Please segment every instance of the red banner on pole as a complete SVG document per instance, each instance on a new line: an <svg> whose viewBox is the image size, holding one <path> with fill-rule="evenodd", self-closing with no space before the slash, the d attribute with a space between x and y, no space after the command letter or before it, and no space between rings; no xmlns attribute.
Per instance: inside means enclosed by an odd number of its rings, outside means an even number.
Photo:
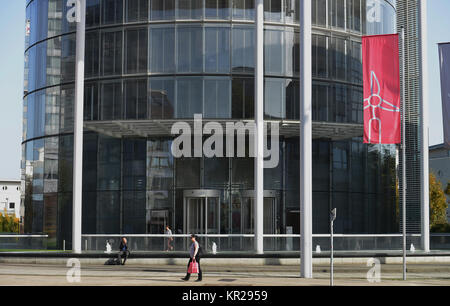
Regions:
<svg viewBox="0 0 450 306"><path fill-rule="evenodd" d="M380 144L397 144L401 142L400 82L399 61L399 34L393 34L391 35L386 35L366 36L362 38L364 102L364 143Z"/></svg>

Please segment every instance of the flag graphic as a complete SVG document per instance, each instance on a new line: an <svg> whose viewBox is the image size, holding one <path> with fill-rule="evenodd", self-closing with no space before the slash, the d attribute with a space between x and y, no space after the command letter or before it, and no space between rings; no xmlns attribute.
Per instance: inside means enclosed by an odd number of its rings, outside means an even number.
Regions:
<svg viewBox="0 0 450 306"><path fill-rule="evenodd" d="M399 34L385 35L366 36L362 38L364 103L364 143L380 144L397 144L401 142L400 82L399 61Z"/></svg>
<svg viewBox="0 0 450 306"><path fill-rule="evenodd" d="M442 105L443 122L444 136L444 144L450 149L450 43L439 44L439 55L441 78L441 83Z"/></svg>

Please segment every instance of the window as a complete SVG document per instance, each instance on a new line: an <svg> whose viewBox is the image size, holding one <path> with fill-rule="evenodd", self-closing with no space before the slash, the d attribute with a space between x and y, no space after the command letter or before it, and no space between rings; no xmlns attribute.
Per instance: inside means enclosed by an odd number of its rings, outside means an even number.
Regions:
<svg viewBox="0 0 450 306"><path fill-rule="evenodd" d="M153 20L169 20L174 19L175 13L175 0L150 0L150 19Z"/></svg>
<svg viewBox="0 0 450 306"><path fill-rule="evenodd" d="M122 23L123 21L123 1L121 0L103 0L102 3L102 24L107 24Z"/></svg>
<svg viewBox="0 0 450 306"><path fill-rule="evenodd" d="M198 77L187 77L185 78L179 78L177 81L177 107L176 118L193 118L195 114L203 114L203 80Z"/></svg>
<svg viewBox="0 0 450 306"><path fill-rule="evenodd" d="M285 115L286 119L288 119L299 120L300 116L299 107L300 109L300 99L299 94L300 96L299 81L289 80L287 81L286 90L286 98Z"/></svg>
<svg viewBox="0 0 450 306"><path fill-rule="evenodd" d="M14 202L10 202L9 204L9 208L11 209L15 209L15 203Z"/></svg>
<svg viewBox="0 0 450 306"><path fill-rule="evenodd" d="M86 46L85 57L85 77L93 77L98 76L99 72L99 54L100 50L99 37L99 31L94 31L86 33L86 38L85 42Z"/></svg>
<svg viewBox="0 0 450 306"><path fill-rule="evenodd" d="M205 72L230 72L230 29L222 27L205 27Z"/></svg>
<svg viewBox="0 0 450 306"><path fill-rule="evenodd" d="M254 78L233 78L232 83L232 118L237 119L250 119L254 118Z"/></svg>
<svg viewBox="0 0 450 306"><path fill-rule="evenodd" d="M100 23L100 0L91 0L86 2L86 27L91 27L98 26Z"/></svg>
<svg viewBox="0 0 450 306"><path fill-rule="evenodd" d="M300 68L299 59L299 33L292 30L286 29L286 31L284 32L286 44L285 43L286 53L286 76L298 76Z"/></svg>
<svg viewBox="0 0 450 306"><path fill-rule="evenodd" d="M313 35L312 37L313 51L312 49L313 67L313 76L323 78L327 78L327 37L320 35Z"/></svg>
<svg viewBox="0 0 450 306"><path fill-rule="evenodd" d="M327 22L327 17L326 19L327 13L327 0L312 0L312 24L318 25L321 26L326 26Z"/></svg>
<svg viewBox="0 0 450 306"><path fill-rule="evenodd" d="M285 116L284 112L285 90L285 79L265 78L264 99L264 115L265 119L283 119Z"/></svg>
<svg viewBox="0 0 450 306"><path fill-rule="evenodd" d="M332 27L341 28L345 28L345 21L344 0L333 0L329 2L328 10L329 8L329 23Z"/></svg>
<svg viewBox="0 0 450 306"><path fill-rule="evenodd" d="M150 72L162 72L164 73L175 72L175 27L150 27Z"/></svg>
<svg viewBox="0 0 450 306"><path fill-rule="evenodd" d="M201 27L194 27L181 27L177 29L178 33L178 39L177 37L178 45L178 67L177 72L202 72L203 68L203 32Z"/></svg>
<svg viewBox="0 0 450 306"><path fill-rule="evenodd" d="M125 81L124 85L125 97L125 113L124 115L125 119L139 119L137 120L147 119L147 79L142 79L140 80L129 80Z"/></svg>
<svg viewBox="0 0 450 306"><path fill-rule="evenodd" d="M178 0L178 10L177 19L201 19L203 14L202 15L203 7L203 0Z"/></svg>
<svg viewBox="0 0 450 306"><path fill-rule="evenodd" d="M299 5L298 1L294 0L285 0L285 14L286 22L289 23L299 23Z"/></svg>
<svg viewBox="0 0 450 306"><path fill-rule="evenodd" d="M204 118L231 118L231 87L230 89L231 81L227 78L206 78L204 86Z"/></svg>
<svg viewBox="0 0 450 306"><path fill-rule="evenodd" d="M206 19L229 19L230 17L230 1L232 0L205 0L205 14Z"/></svg>
<svg viewBox="0 0 450 306"><path fill-rule="evenodd" d="M276 30L266 29L264 32L264 48L265 74L284 75L285 71L285 66L284 55L285 57L284 48L284 30Z"/></svg>
<svg viewBox="0 0 450 306"><path fill-rule="evenodd" d="M148 37L147 28L141 28L137 29L128 30L125 32L126 38L126 59L125 72L130 74L137 73L142 73L147 72L147 60L148 56L147 52L148 48Z"/></svg>
<svg viewBox="0 0 450 306"><path fill-rule="evenodd" d="M111 75L122 74L122 31L115 32L102 32L102 66L101 70L103 75Z"/></svg>
<svg viewBox="0 0 450 306"><path fill-rule="evenodd" d="M254 29L249 27L234 27L232 31L232 72L239 72L254 73L254 37Z"/></svg>
<svg viewBox="0 0 450 306"><path fill-rule="evenodd" d="M150 78L150 111L152 119L170 119L174 117L175 103L175 83L173 79L155 78Z"/></svg>
<svg viewBox="0 0 450 306"><path fill-rule="evenodd" d="M254 20L255 17L254 0L233 0L233 19L244 20Z"/></svg>
<svg viewBox="0 0 450 306"><path fill-rule="evenodd" d="M341 80L346 80L346 43L344 39L332 37L330 40L331 45L330 48L330 77Z"/></svg>
<svg viewBox="0 0 450 306"><path fill-rule="evenodd" d="M126 22L146 21L148 18L148 0L126 0Z"/></svg>
<svg viewBox="0 0 450 306"><path fill-rule="evenodd" d="M283 22L282 17L282 0L264 0L264 20L266 21L279 22Z"/></svg>
<svg viewBox="0 0 450 306"><path fill-rule="evenodd" d="M98 86L96 82L94 83L86 83L84 93L84 120L99 120L99 115L98 117L99 112L98 109L99 105L98 100Z"/></svg>
<svg viewBox="0 0 450 306"><path fill-rule="evenodd" d="M117 120L122 119L122 86L121 82L113 82L111 83L103 83L101 89L102 87L101 96L101 116L100 120Z"/></svg>

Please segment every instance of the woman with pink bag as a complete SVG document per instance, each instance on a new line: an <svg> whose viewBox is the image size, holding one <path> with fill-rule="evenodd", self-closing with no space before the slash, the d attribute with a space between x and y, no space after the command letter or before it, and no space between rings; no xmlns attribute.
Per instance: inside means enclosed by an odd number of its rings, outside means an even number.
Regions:
<svg viewBox="0 0 450 306"><path fill-rule="evenodd" d="M188 263L188 270L186 276L181 280L187 281L189 280L191 273L198 273L198 279L195 281L199 282L202 281L202 273L200 265L200 258L201 252L199 243L197 242L197 238L195 234L191 234L191 239L192 243L190 247L190 259Z"/></svg>

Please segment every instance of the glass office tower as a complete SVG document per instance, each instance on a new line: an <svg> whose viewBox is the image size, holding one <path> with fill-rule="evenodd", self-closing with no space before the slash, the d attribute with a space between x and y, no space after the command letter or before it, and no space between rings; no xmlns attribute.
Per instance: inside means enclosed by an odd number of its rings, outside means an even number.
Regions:
<svg viewBox="0 0 450 306"><path fill-rule="evenodd" d="M175 136L171 134L171 126L178 121L192 122L194 114L202 114L204 121L228 122L253 121L255 105L255 9L253 0L87 0L85 72L82 231L92 250L97 242L90 235L102 235L100 248L104 248L104 237L116 234L149 234L163 234L167 224L175 234L205 234L206 249L214 241L222 251L253 250L254 160L250 157L205 157L173 158L171 145ZM317 244L329 233L328 215L331 208L338 208L335 233L369 235L371 240L365 246L363 240L343 240L342 249L377 249L377 235L399 233L395 145L363 145L361 35L395 33L395 3L391 1L343 0L312 0L313 104L313 230ZM66 0L28 0L25 61L24 120L22 171L26 185L25 208L25 233L48 233L51 248L70 248L72 225L72 192L75 26L66 22ZM299 221L299 21L298 0L264 0L264 119L280 125L279 166L264 170L264 250L280 252L298 249ZM160 250L161 238L137 242L135 249Z"/></svg>

